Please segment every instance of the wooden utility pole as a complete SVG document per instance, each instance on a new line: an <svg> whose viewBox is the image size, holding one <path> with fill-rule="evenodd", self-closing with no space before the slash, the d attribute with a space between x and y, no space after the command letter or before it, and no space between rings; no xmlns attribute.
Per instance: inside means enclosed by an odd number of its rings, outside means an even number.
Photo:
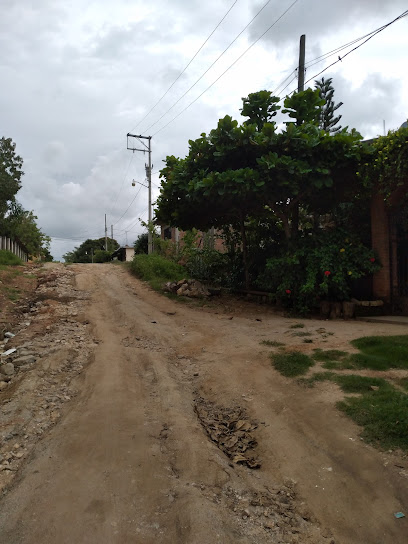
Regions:
<svg viewBox="0 0 408 544"><path fill-rule="evenodd" d="M298 78L298 92L304 91L305 73L305 48L306 36L301 34L300 40L299 55ZM292 217L292 227L291 229L293 234L298 232L299 226L299 203L294 206ZM297 125L301 125L302 120L298 118L297 121Z"/></svg>
<svg viewBox="0 0 408 544"><path fill-rule="evenodd" d="M111 225L111 251L115 250L113 248L113 225Z"/></svg>
<svg viewBox="0 0 408 544"><path fill-rule="evenodd" d="M151 175L152 171L151 154L151 136L136 135L128 133L127 136L127 149L133 151L131 152L140 151L148 154L148 164L145 164L146 174L147 179L148 183L148 254L152 254L153 250L152 221L151 196ZM142 149L129 146L129 138L134 138L138 139L145 149ZM143 139L148 140L148 146L141 140Z"/></svg>
<svg viewBox="0 0 408 544"><path fill-rule="evenodd" d="M107 240L107 224L106 213L105 215L105 251L108 251Z"/></svg>
<svg viewBox="0 0 408 544"><path fill-rule="evenodd" d="M305 47L306 37L305 35L301 35L300 40L299 58L298 77L298 92L304 91L305 71Z"/></svg>

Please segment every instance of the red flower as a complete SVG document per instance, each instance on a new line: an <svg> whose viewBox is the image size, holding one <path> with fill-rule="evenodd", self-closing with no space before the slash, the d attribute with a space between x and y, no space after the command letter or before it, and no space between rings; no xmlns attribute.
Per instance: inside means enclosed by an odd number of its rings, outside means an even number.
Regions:
<svg viewBox="0 0 408 544"><path fill-rule="evenodd" d="M327 271L324 272L324 275L328 277L331 273L331 272L327 270Z"/></svg>
<svg viewBox="0 0 408 544"><path fill-rule="evenodd" d="M286 293L289 294L291 294L291 290L290 289L286 289Z"/></svg>
<svg viewBox="0 0 408 544"><path fill-rule="evenodd" d="M375 262L375 258L371 257L373 258L370 258L370 262L374 263Z"/></svg>

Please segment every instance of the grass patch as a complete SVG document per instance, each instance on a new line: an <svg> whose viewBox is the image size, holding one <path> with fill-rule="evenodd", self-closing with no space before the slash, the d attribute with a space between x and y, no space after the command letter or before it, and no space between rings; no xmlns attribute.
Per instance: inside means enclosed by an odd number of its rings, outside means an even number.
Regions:
<svg viewBox="0 0 408 544"><path fill-rule="evenodd" d="M348 353L344 351L334 349L328 350L324 350L316 348L312 357L316 361L324 362L323 363L322 367L328 370L335 370L354 369L355 365L349 361Z"/></svg>
<svg viewBox="0 0 408 544"><path fill-rule="evenodd" d="M408 335L402 336L377 336L363 337L352 341L351 344L355 347L359 349L361 353L351 355L350 360L357 368L367 368L375 370L386 370L390 368L401 368L408 369Z"/></svg>
<svg viewBox="0 0 408 544"><path fill-rule="evenodd" d="M307 337L312 336L312 333L304 331L301 331L297 332L293 332L291 336L296 337Z"/></svg>
<svg viewBox="0 0 408 544"><path fill-rule="evenodd" d="M312 356L313 359L317 361L336 361L346 356L347 354L346 352L339 350L331 349L333 350L323 350L319 348L318 348L314 350L314 354Z"/></svg>
<svg viewBox="0 0 408 544"><path fill-rule="evenodd" d="M22 260L9 250L0 250L0 265L14 266L18 265L22 265Z"/></svg>
<svg viewBox="0 0 408 544"><path fill-rule="evenodd" d="M285 345L286 344L277 341L271 340L262 340L260 343L260 344L265 345L272 347L281 347Z"/></svg>
<svg viewBox="0 0 408 544"><path fill-rule="evenodd" d="M310 357L302 353L295 351L288 353L272 354L271 357L273 366L284 376L291 377L302 375L306 373L315 363Z"/></svg>
<svg viewBox="0 0 408 544"><path fill-rule="evenodd" d="M392 390L393 388L387 381L381 378L374 378L356 375L339 375L333 372L320 372L314 374L309 378L305 378L301 380L301 383L305 384L311 387L317 382L322 381L331 381L335 383L346 393L371 393L379 389L387 390Z"/></svg>
<svg viewBox="0 0 408 544"><path fill-rule="evenodd" d="M313 374L311 377L307 378L301 378L298 382L309 387L313 387L316 382L323 381L332 380L334 373L330 372L320 372Z"/></svg>
<svg viewBox="0 0 408 544"><path fill-rule="evenodd" d="M161 256L152 254L151 255L139 254L141 255L136 255L130 264L130 269L137 277L148 282L154 289L159 290L163 287L163 284L169 281L179 281L185 277L186 273L183 267Z"/></svg>
<svg viewBox="0 0 408 544"><path fill-rule="evenodd" d="M356 375L335 375L333 379L341 388L344 392L349 393L372 393L377 388L385 390L392 390L393 388L387 381L381 378L375 378Z"/></svg>
<svg viewBox="0 0 408 544"><path fill-rule="evenodd" d="M399 385L403 388L408 391L408 377L406 378L402 378L397 381L398 385Z"/></svg>
<svg viewBox="0 0 408 544"><path fill-rule="evenodd" d="M408 395L395 390L391 388L381 388L377 391L365 394L360 397L351 397L337 403L338 407L359 425L363 426L362 436L366 441L374 443L386 449L393 448L400 448L404 450L408 450Z"/></svg>
<svg viewBox="0 0 408 544"><path fill-rule="evenodd" d="M6 287L5 286L4 290L9 300L14 301L12 302L19 300L20 296L20 292L19 289Z"/></svg>
<svg viewBox="0 0 408 544"><path fill-rule="evenodd" d="M334 370L342 370L355 369L355 365L347 359L345 359L341 361L326 361L326 362L322 364L323 369Z"/></svg>
<svg viewBox="0 0 408 544"><path fill-rule="evenodd" d="M306 326L302 323L296 323L294 324L293 324L289 327L292 329L304 328Z"/></svg>

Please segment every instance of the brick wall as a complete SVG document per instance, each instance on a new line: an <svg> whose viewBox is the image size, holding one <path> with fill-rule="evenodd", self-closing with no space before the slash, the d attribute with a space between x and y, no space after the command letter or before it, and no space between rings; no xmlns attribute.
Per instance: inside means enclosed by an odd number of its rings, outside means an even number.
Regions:
<svg viewBox="0 0 408 544"><path fill-rule="evenodd" d="M386 206L383 195L379 192L373 195L371 203L371 225L372 247L377 252L383 267L373 275L373 294L375 298L382 299L386 302L390 302L391 297L390 288L391 281L390 268L390 243L389 220Z"/></svg>

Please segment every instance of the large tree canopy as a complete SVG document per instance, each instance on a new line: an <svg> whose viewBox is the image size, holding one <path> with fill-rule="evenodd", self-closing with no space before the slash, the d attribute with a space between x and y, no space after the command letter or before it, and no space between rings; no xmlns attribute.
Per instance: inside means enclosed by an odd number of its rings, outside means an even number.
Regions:
<svg viewBox="0 0 408 544"><path fill-rule="evenodd" d="M36 223L37 218L32 211L24 210L22 206L17 202L13 202L10 207L10 211L5 221L5 233L11 237L16 238L23 243L30 255L40 256L41 255L47 256L49 253L50 238L43 233Z"/></svg>
<svg viewBox="0 0 408 544"><path fill-rule="evenodd" d="M335 116L335 112L343 105L343 101L335 104L333 99L334 93L334 89L332 85L332 77L326 80L323 76L321 80L315 80L316 89L319 91L319 97L325 101L321 108L319 116L319 127L330 133L337 133L341 131L342 127L337 125L341 119L342 115Z"/></svg>
<svg viewBox="0 0 408 544"><path fill-rule="evenodd" d="M159 221L184 229L235 226L240 231L245 260L246 237L245 226L250 218L260 218L279 223L288 240L297 235L299 222L299 206L306 213L325 213L331 210L336 200L344 199L348 188L355 188L358 180L355 174L361 155L367 151L360 145L361 136L355 131L343 130L332 135L328 132L319 128L319 116L323 102L317 90L308 89L285 99L283 112L289 114L289 120L280 132L272 119L276 112L278 99L265 90L243 99L242 113L250 118L241 125L229 116L224 117L207 136L204 132L197 140L189 141L189 152L185 158L167 157L165 168L161 171L162 183L161 193L157 201L156 216Z"/></svg>
<svg viewBox="0 0 408 544"><path fill-rule="evenodd" d="M38 218L34 215L33 211L24 210L20 203L16 199L16 195L21 187L21 179L24 174L22 170L23 162L22 158L15 153L15 145L10 138L1 137L0 142L0 234L20 241L32 256L45 256L50 259L49 248L50 238L44 234L38 226L36 221Z"/></svg>
<svg viewBox="0 0 408 544"><path fill-rule="evenodd" d="M15 196L21 187L21 179L23 175L22 166L23 162L22 158L15 153L15 143L12 142L11 138L2 137L0 140L0 223L3 220L10 207L10 203L15 200Z"/></svg>
<svg viewBox="0 0 408 544"><path fill-rule="evenodd" d="M108 260L108 255L120 247L116 240L108 237L108 251L105 250L105 237L97 239L88 239L82 243L79 247L75 248L74 250L63 255L65 262L74 263L91 263L93 259L96 263L95 257L97 254L102 252L106 253L106 258L99 261Z"/></svg>

